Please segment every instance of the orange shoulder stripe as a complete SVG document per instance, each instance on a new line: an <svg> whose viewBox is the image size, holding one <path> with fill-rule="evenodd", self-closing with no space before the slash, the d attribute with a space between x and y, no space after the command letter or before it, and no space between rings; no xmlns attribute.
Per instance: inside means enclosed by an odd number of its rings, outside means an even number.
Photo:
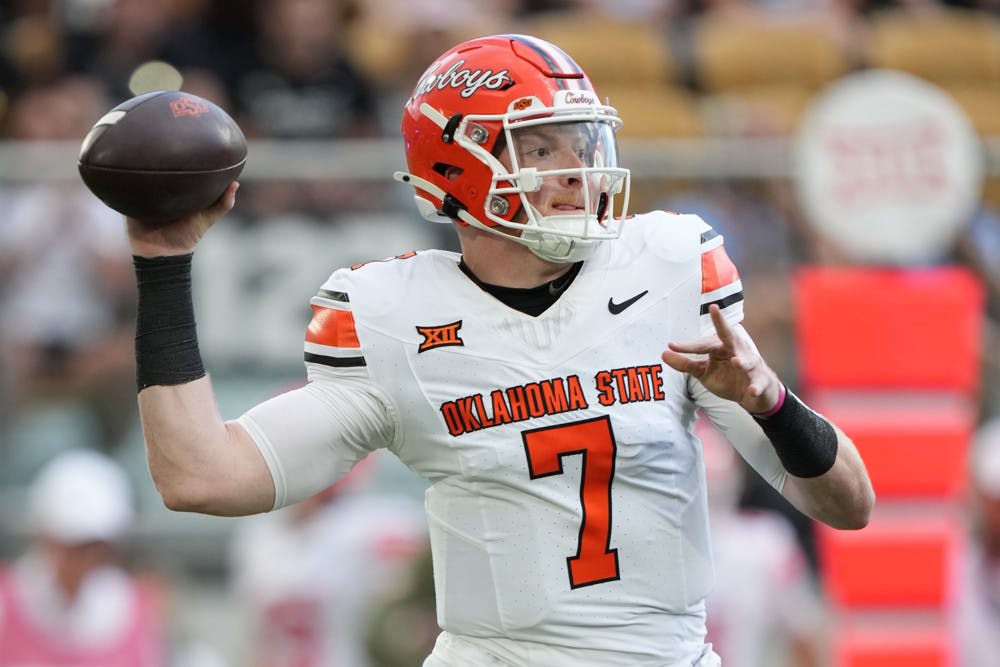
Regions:
<svg viewBox="0 0 1000 667"><path fill-rule="evenodd" d="M342 348L360 348L352 312L343 310L334 309L312 304L313 316L306 333L306 341L316 344Z"/></svg>
<svg viewBox="0 0 1000 667"><path fill-rule="evenodd" d="M710 251L702 253L701 257L702 277L702 293L708 293L730 284L739 279L738 271L726 253L724 246L720 245Z"/></svg>

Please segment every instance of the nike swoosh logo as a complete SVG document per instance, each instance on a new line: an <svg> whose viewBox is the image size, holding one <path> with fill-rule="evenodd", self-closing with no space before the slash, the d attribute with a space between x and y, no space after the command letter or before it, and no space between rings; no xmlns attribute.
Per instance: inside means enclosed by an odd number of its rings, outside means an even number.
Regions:
<svg viewBox="0 0 1000 667"><path fill-rule="evenodd" d="M615 315L619 314L645 296L649 292L646 290L620 303L615 303L612 298L609 298L608 307L609 312Z"/></svg>

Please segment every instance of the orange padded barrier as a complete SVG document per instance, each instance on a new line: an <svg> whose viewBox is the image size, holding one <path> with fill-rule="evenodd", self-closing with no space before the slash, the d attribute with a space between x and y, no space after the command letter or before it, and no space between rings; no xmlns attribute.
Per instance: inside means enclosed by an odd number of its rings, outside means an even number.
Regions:
<svg viewBox="0 0 1000 667"><path fill-rule="evenodd" d="M817 531L817 542L824 586L831 604L844 608L942 608L949 599L953 566L961 541L961 523L943 512L925 512L914 510L906 516L876 515L865 529L860 531L837 531L821 525Z"/></svg>
<svg viewBox="0 0 1000 667"><path fill-rule="evenodd" d="M816 388L951 389L972 395L978 390L984 295L983 286L971 272L955 267L919 269L806 267L796 272L794 289L797 335L800 347L801 385L806 393Z"/></svg>
<svg viewBox="0 0 1000 667"><path fill-rule="evenodd" d="M940 626L936 628L900 628L882 627L869 631L855 631L839 633L835 641L835 667L955 667L954 657L946 631Z"/></svg>
<svg viewBox="0 0 1000 667"><path fill-rule="evenodd" d="M853 440L863 457L878 499L956 500L964 490L968 447L975 428L976 416L975 404L954 393L923 392L916 394L877 392L840 393L819 391L809 395L810 405L839 425Z"/></svg>

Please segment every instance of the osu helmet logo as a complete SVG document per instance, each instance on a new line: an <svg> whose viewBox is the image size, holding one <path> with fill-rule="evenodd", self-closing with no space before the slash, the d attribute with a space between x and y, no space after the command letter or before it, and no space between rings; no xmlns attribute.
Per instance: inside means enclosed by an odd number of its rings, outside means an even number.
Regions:
<svg viewBox="0 0 1000 667"><path fill-rule="evenodd" d="M174 117L187 116L197 116L209 112L210 110L208 105L202 101L189 97L181 97L170 102L171 111Z"/></svg>
<svg viewBox="0 0 1000 667"><path fill-rule="evenodd" d="M464 346L464 342L457 333L462 325L462 321L460 320L449 324L434 326L416 326L416 330L424 338L417 350L420 353L439 347L454 346Z"/></svg>

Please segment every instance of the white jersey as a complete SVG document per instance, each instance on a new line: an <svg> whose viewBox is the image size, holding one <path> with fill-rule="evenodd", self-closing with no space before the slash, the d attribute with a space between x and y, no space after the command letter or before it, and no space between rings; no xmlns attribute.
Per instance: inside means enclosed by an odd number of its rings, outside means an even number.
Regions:
<svg viewBox="0 0 1000 667"><path fill-rule="evenodd" d="M750 417L733 403L720 400L660 361L666 342L688 340L713 332L707 305L717 302L730 322L742 320L742 286L723 249L722 238L697 217L654 212L629 219L619 240L602 244L558 301L536 318L507 307L473 283L459 268L459 255L442 251L419 252L336 271L311 303L315 314L307 334L306 357L312 381L302 392L250 410L240 421L257 441L274 477L279 505L316 491L374 448L384 446L431 483L425 498L433 555L439 624L453 635L496 638L565 648L567 665L689 665L704 652L704 601L713 581L702 452L693 427L699 404L731 436L742 433L741 452L779 490L785 475L772 449Z"/></svg>

